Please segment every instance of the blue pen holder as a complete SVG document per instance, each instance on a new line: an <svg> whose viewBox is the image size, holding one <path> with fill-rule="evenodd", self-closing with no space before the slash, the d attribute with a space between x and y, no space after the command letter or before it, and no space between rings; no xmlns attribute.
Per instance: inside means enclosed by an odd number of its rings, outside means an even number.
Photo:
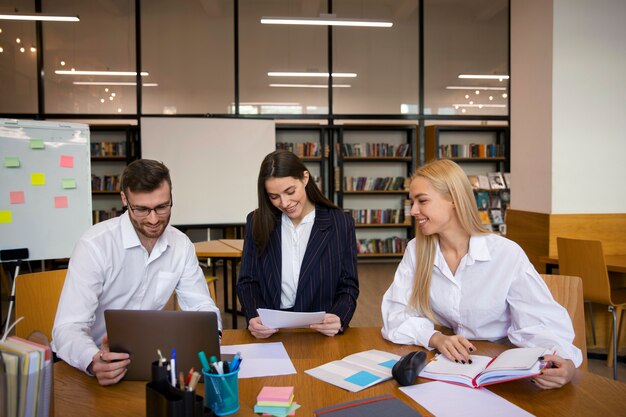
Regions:
<svg viewBox="0 0 626 417"><path fill-rule="evenodd" d="M238 370L225 374L220 374L208 373L203 370L205 394L204 399L204 405L212 410L215 415L222 416L233 414L239 410L238 385Z"/></svg>

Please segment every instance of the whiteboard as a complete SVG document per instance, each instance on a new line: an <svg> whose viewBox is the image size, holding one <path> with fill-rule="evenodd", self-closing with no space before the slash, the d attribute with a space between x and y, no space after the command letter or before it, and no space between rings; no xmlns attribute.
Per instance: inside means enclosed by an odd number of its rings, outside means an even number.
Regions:
<svg viewBox="0 0 626 417"><path fill-rule="evenodd" d="M83 124L0 119L0 239L0 250L29 248L29 260L57 259L69 257L77 240L92 225L91 182L89 132L88 126Z"/></svg>
<svg viewBox="0 0 626 417"><path fill-rule="evenodd" d="M275 124L273 120L181 118L159 118L141 118L141 148L142 158L161 160L170 170L173 186L173 204L171 220L172 225L212 225L245 223L246 215L257 207L257 191L256 184L261 162L266 155L275 149Z"/></svg>

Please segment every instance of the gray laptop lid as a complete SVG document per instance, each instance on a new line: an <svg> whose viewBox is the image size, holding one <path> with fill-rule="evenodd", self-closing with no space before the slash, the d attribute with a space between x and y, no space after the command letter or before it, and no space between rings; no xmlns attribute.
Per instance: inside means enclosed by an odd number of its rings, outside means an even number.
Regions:
<svg viewBox="0 0 626 417"><path fill-rule="evenodd" d="M176 365L176 373L183 371L185 376L191 367L200 372L201 366L198 356L198 351L204 351L209 359L213 354L220 360L220 350L217 317L216 312L140 310L106 310L104 314L110 349L113 352L126 352L130 354L131 361L124 379L129 380L151 380L151 362L158 360L157 349L160 349L164 357L170 360L173 347L177 351Z"/></svg>

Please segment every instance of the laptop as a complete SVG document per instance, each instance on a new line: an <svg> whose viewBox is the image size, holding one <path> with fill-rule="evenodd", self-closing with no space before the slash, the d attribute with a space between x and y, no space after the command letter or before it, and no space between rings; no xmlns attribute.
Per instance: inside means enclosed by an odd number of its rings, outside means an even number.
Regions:
<svg viewBox="0 0 626 417"><path fill-rule="evenodd" d="M125 310L105 310L104 315L110 350L114 352L125 352L130 354L131 361L124 379L129 380L151 380L151 363L158 360L157 348L167 359L171 358L173 348L176 348L176 373L182 372L186 375L191 367L200 372L202 368L198 355L198 351L204 351L209 359L214 354L220 361L220 347L217 316L215 312L201 311L126 310Z"/></svg>

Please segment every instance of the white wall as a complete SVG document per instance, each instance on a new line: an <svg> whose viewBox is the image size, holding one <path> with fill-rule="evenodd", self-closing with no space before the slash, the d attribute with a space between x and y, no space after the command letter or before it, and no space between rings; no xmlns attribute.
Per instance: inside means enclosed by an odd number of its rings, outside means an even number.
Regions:
<svg viewBox="0 0 626 417"><path fill-rule="evenodd" d="M626 96L626 0L554 0L553 106L553 174L552 213L626 213Z"/></svg>

